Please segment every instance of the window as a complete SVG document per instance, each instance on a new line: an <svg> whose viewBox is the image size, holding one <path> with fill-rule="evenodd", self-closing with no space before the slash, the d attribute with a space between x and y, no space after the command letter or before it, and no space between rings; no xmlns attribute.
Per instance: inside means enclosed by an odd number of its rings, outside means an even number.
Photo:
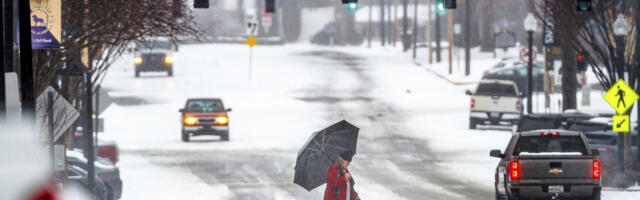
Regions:
<svg viewBox="0 0 640 200"><path fill-rule="evenodd" d="M187 106L186 111L195 112L209 112L224 111L223 103L219 100L192 100L187 103Z"/></svg>
<svg viewBox="0 0 640 200"><path fill-rule="evenodd" d="M476 95L485 96L517 96L516 91L514 85L508 84L501 84L483 83L478 85L478 87L476 91Z"/></svg>
<svg viewBox="0 0 640 200"><path fill-rule="evenodd" d="M516 145L513 155L518 155L523 152L532 153L579 153L586 154L586 149L584 144L579 136L524 136L519 139Z"/></svg>

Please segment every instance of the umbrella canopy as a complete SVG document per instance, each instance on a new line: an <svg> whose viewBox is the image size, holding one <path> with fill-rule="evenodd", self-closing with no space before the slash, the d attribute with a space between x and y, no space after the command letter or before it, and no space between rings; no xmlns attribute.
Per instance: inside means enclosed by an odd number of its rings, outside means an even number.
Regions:
<svg viewBox="0 0 640 200"><path fill-rule="evenodd" d="M328 127L323 130L313 133L303 147L299 150L295 168L294 182L309 191L327 182L326 181L326 174L328 169L333 163L336 158L342 153L346 151L356 152L357 140L359 129L355 126L344 120L339 122Z"/></svg>

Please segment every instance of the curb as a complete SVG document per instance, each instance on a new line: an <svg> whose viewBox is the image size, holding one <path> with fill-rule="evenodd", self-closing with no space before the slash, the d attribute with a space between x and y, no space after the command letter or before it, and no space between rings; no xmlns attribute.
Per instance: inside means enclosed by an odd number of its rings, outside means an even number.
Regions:
<svg viewBox="0 0 640 200"><path fill-rule="evenodd" d="M427 68L425 68L425 70L444 80L445 80L451 84L456 86L467 85L476 84L479 82L475 81L463 82L458 81L454 81L443 75L439 73L434 70ZM422 66L422 63L416 62L414 59L413 63L417 66Z"/></svg>

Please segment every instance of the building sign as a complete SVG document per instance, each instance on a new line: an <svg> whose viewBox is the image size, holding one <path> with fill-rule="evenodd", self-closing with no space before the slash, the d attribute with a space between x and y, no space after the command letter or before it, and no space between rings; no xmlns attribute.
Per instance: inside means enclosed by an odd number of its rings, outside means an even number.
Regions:
<svg viewBox="0 0 640 200"><path fill-rule="evenodd" d="M514 47L516 46L516 38L515 33L512 32L505 29L503 29L503 30L499 32L494 34L494 42L495 48L502 48L502 49Z"/></svg>
<svg viewBox="0 0 640 200"><path fill-rule="evenodd" d="M62 19L61 12L61 0L30 0L31 11L30 15L32 47L34 49L55 49L61 47L61 23Z"/></svg>

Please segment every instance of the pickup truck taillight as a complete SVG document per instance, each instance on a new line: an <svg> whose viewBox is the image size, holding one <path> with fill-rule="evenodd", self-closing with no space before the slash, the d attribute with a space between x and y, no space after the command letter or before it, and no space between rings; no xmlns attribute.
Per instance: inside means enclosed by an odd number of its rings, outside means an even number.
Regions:
<svg viewBox="0 0 640 200"><path fill-rule="evenodd" d="M521 175L520 172L520 164L518 160L514 160L509 163L509 175L512 180L514 180L519 179Z"/></svg>
<svg viewBox="0 0 640 200"><path fill-rule="evenodd" d="M600 161L596 160L593 160L592 166L593 168L592 173L592 177L595 179L599 179L601 176L601 165Z"/></svg>
<svg viewBox="0 0 640 200"><path fill-rule="evenodd" d="M516 110L518 110L518 112L521 108L521 103L518 99L518 101L516 101Z"/></svg>
<svg viewBox="0 0 640 200"><path fill-rule="evenodd" d="M471 108L473 109L475 106L475 99L472 98L471 100L470 107Z"/></svg>

